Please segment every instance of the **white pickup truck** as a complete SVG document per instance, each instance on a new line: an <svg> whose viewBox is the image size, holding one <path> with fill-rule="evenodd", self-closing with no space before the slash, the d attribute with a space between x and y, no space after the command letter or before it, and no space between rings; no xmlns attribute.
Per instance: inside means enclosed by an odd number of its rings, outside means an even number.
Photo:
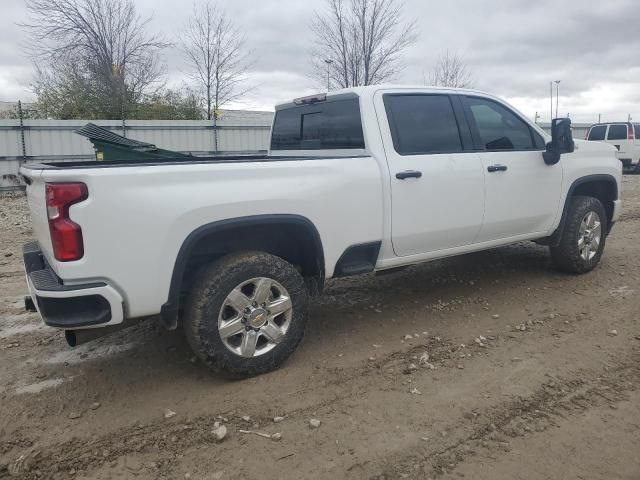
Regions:
<svg viewBox="0 0 640 480"><path fill-rule="evenodd" d="M552 138L503 100L478 91L416 87L368 86L302 98L276 107L269 156L170 159L149 162L115 161L36 164L22 166L36 239L23 248L29 293L27 305L37 309L46 324L64 330L71 345L153 315L171 329L181 324L194 351L212 370L237 378L261 373L277 368L294 350L304 335L309 297L321 292L327 278L380 271L528 240L548 245L555 265L566 272L587 273L599 263L609 233L620 212L621 164L612 145L573 140L568 119L555 119Z"/></svg>

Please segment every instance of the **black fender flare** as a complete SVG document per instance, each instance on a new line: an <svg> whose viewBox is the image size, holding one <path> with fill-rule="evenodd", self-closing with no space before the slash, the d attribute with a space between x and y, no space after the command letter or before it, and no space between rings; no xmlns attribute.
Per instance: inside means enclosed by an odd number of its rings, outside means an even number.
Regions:
<svg viewBox="0 0 640 480"><path fill-rule="evenodd" d="M563 232L570 201L576 189L581 185L592 182L603 181L610 183L614 189L614 199L618 200L619 193L618 188L618 184L614 176L609 174L593 174L580 177L571 184L564 199L564 203L560 221L558 226L551 236L545 238L538 242L545 245L556 246L558 245ZM611 227L611 224L608 225L608 231Z"/></svg>
<svg viewBox="0 0 640 480"><path fill-rule="evenodd" d="M324 251L320 235L315 225L306 217L293 214L265 214L227 219L203 225L190 233L183 242L178 252L173 269L167 302L161 306L161 318L165 326L169 329L176 329L180 307L180 297L182 289L183 280L192 250L201 239L212 234L219 233L241 226L279 224L297 225L303 227L310 235L313 240L313 246L316 253L319 272L321 277L320 281L324 282Z"/></svg>

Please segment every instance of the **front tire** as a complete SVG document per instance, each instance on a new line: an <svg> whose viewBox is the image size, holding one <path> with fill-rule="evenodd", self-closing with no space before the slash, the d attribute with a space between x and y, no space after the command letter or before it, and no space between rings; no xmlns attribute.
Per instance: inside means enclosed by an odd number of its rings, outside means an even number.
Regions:
<svg viewBox="0 0 640 480"><path fill-rule="evenodd" d="M308 315L308 295L302 276L291 264L276 256L261 252L245 252L226 256L214 262L199 273L188 297L184 324L186 337L195 354L213 371L231 378L243 378L268 372L277 368L291 355L303 338Z"/></svg>
<svg viewBox="0 0 640 480"><path fill-rule="evenodd" d="M582 274L594 270L601 258L606 244L607 220L606 211L598 198L583 196L572 197L561 238L558 246L550 248L552 258L555 264L560 270L570 273Z"/></svg>

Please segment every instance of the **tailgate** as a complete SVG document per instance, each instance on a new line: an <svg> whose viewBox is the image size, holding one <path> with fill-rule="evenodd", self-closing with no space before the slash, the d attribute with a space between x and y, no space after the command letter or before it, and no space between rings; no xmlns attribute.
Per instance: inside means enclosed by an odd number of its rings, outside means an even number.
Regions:
<svg viewBox="0 0 640 480"><path fill-rule="evenodd" d="M49 227L46 209L45 188L45 183L41 176L42 171L28 169L28 170L23 169L21 173L26 180L27 185L26 190L28 203L31 216L31 220L35 238L40 245L46 257L50 259L53 258L52 246L50 236Z"/></svg>

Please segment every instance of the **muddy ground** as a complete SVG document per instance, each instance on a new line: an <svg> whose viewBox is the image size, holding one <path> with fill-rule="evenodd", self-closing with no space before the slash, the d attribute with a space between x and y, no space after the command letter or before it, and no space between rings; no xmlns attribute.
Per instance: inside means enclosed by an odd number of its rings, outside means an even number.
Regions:
<svg viewBox="0 0 640 480"><path fill-rule="evenodd" d="M307 336L297 353L279 371L250 380L230 382L211 375L194 359L180 331L167 332L152 322L71 350L60 333L42 326L36 315L22 312L25 287L20 256L21 244L32 236L23 195L2 196L0 209L0 478L157 479L342 479L640 479L640 471L640 223L640 176L624 178L625 213L609 239L601 266L586 276L569 276L553 271L546 248L528 243L431 263L384 276L371 275L330 282L325 296L314 304ZM216 421L226 426L228 435L219 443L212 432ZM240 430L282 435L271 438ZM310 418L320 420L319 428L310 428Z"/></svg>

